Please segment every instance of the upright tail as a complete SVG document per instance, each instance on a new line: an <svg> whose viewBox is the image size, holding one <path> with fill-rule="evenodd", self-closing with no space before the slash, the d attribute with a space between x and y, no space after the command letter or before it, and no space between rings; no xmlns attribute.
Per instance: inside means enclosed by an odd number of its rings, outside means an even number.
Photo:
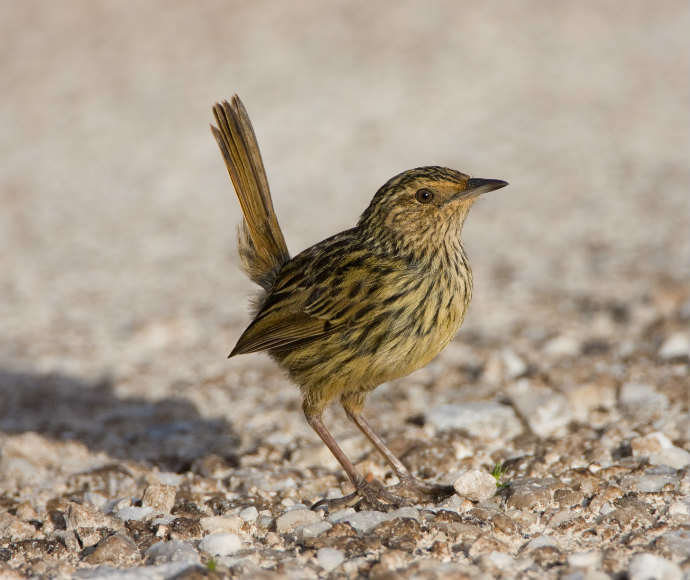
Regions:
<svg viewBox="0 0 690 580"><path fill-rule="evenodd" d="M212 132L219 146L242 209L244 216L244 222L238 233L238 247L244 270L251 279L265 289L269 290L278 271L290 258L288 250L274 210L267 179L257 140L248 115L238 95L233 95L230 103L226 101L213 107L213 112L218 128L211 125Z"/></svg>

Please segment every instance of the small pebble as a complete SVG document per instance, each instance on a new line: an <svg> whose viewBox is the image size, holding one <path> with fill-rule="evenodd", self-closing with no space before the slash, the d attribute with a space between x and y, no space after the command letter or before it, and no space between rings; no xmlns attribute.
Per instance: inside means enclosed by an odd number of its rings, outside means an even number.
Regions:
<svg viewBox="0 0 690 580"><path fill-rule="evenodd" d="M258 512L257 508L253 506L249 506L239 512L239 517L246 522L254 522L258 517Z"/></svg>
<svg viewBox="0 0 690 580"><path fill-rule="evenodd" d="M204 537L199 544L199 549L214 556L225 556L233 554L242 548L242 541L239 536L229 533L213 533Z"/></svg>
<svg viewBox="0 0 690 580"><path fill-rule="evenodd" d="M677 564L653 554L648 553L634 555L630 563L628 572L629 580L683 580L683 573L681 569Z"/></svg>
<svg viewBox="0 0 690 580"><path fill-rule="evenodd" d="M159 513L169 513L173 508L175 501L177 489L171 485L157 483L148 485L144 492L142 500L142 506L149 507Z"/></svg>
<svg viewBox="0 0 690 580"><path fill-rule="evenodd" d="M687 359L690 357L690 336L685 332L676 332L667 339L662 345L659 351L659 356L662 358L667 360L684 358Z"/></svg>
<svg viewBox="0 0 690 580"><path fill-rule="evenodd" d="M550 356L557 357L561 357L574 356L578 354L580 350L580 344L578 340L570 336L564 335L560 335L548 341L543 348L543 353Z"/></svg>
<svg viewBox="0 0 690 580"><path fill-rule="evenodd" d="M578 568L596 568L601 565L602 557L601 552L593 551L589 551L587 552L574 552L568 555L568 564L573 567Z"/></svg>
<svg viewBox="0 0 690 580"><path fill-rule="evenodd" d="M517 378L525 374L528 369L528 365L513 351L509 349L503 349L501 356L505 369L506 378L510 380Z"/></svg>
<svg viewBox="0 0 690 580"><path fill-rule="evenodd" d="M317 512L307 509L301 508L299 509L292 509L284 512L276 521L276 530L280 533L290 532L296 528L323 520Z"/></svg>
<svg viewBox="0 0 690 580"><path fill-rule="evenodd" d="M198 563L201 559L199 553L190 545L180 540L173 540L165 542L159 542L154 544L146 551L147 563L152 564L163 564L175 562L181 562Z"/></svg>
<svg viewBox="0 0 690 580"><path fill-rule="evenodd" d="M382 522L390 520L395 518L390 513L386 513L370 510L362 510L364 511L344 514L334 514L329 519L332 523L347 522L357 531L365 534L369 532Z"/></svg>
<svg viewBox="0 0 690 580"><path fill-rule="evenodd" d="M323 547L318 550L316 554L316 559L319 565L323 568L325 572L329 572L341 564L345 558L344 554L339 550L327 547Z"/></svg>
<svg viewBox="0 0 690 580"><path fill-rule="evenodd" d="M667 408L669 403L666 395L658 392L652 385L631 381L623 384L620 389L619 397L620 403L630 411L637 411L641 410L646 411L662 410Z"/></svg>
<svg viewBox="0 0 690 580"><path fill-rule="evenodd" d="M115 513L116 517L124 521L134 520L136 521L140 521L145 519L149 516L154 513L154 508L150 507L141 507L131 506L120 509Z"/></svg>
<svg viewBox="0 0 690 580"><path fill-rule="evenodd" d="M322 521L316 522L296 528L297 540L301 542L308 538L317 537L334 526L328 521Z"/></svg>
<svg viewBox="0 0 690 580"><path fill-rule="evenodd" d="M543 547L554 547L558 548L559 544L555 538L551 536L539 536L529 541L526 546L527 549L537 549Z"/></svg>
<svg viewBox="0 0 690 580"><path fill-rule="evenodd" d="M458 496L477 502L485 501L494 495L496 491L496 480L489 472L478 470L468 470L459 476L453 484L453 486Z"/></svg>
<svg viewBox="0 0 690 580"><path fill-rule="evenodd" d="M687 467L690 463L690 453L680 448L674 446L669 448L665 448L658 452L650 453L648 460L651 465L666 465L678 470Z"/></svg>

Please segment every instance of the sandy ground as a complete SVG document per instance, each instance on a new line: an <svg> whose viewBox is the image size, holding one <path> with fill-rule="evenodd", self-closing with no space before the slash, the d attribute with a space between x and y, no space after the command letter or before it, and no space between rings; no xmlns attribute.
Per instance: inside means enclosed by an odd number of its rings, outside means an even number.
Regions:
<svg viewBox="0 0 690 580"><path fill-rule="evenodd" d="M688 507L688 284L690 277L689 11L685 2L308 2L47 2L2 0L0 7L0 322L0 577L89 575L168 578L219 553L217 577L497 577L646 577L647 569L674 579L690 572L690 517ZM513 484L496 495L416 508L384 523L379 531L343 516L316 522L299 509L328 493L347 491L347 483L300 416L298 393L264 355L224 359L248 320L245 301L254 289L239 271L234 239L240 211L209 129L211 104L239 92L254 121L282 227L293 253L354 223L379 185L409 167L436 163L512 184L475 205L463 233L475 274L475 300L458 339L428 368L376 391L367 407L374 424L422 477L453 481L465 468L488 472L496 461L506 461ZM390 482L390 473L336 410L327 417L334 433L366 472ZM468 403L480 419L469 426L453 422ZM216 532L236 537L217 550L202 541ZM166 556L154 544L173 546Z"/></svg>

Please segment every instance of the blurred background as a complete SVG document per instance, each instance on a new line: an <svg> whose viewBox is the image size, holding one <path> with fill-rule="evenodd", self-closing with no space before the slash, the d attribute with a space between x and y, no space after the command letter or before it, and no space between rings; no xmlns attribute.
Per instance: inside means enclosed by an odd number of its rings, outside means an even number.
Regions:
<svg viewBox="0 0 690 580"><path fill-rule="evenodd" d="M0 321L0 363L8 393L17 391L18 377L33 385L34 398L16 402L29 408L47 395L33 379L50 372L73 378L78 392L107 378L116 398L193 398L200 413L232 415L228 401L243 399L234 377L257 386L257 398L268 392L267 381L296 407L298 396L263 355L224 360L248 320L246 298L254 290L238 268L234 235L242 215L209 127L212 103L238 93L250 112L264 157L278 215L292 253L355 223L378 187L396 173L419 165L442 164L481 177L507 180L511 187L492 193L474 207L463 234L475 273L475 299L458 342L508 344L523 333L539 340L592 320L582 318L581 304L605 304L624 313L669 295L686 297L690 269L689 64L688 6L686 2L611 1L371 2L76 1L55 2L2 0L0 24ZM77 404L77 396L61 402L67 408Z"/></svg>

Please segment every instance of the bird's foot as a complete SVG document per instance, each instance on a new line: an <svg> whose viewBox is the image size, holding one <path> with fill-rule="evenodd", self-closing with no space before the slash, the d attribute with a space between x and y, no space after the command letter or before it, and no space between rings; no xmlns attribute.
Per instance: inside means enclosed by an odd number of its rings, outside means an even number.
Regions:
<svg viewBox="0 0 690 580"><path fill-rule="evenodd" d="M329 499L324 499L317 502L310 508L315 511L323 509L327 512L338 509L361 506L371 509L385 512L406 506L411 505L412 501L408 498L391 492L375 479L371 481L364 481L356 486L358 490L344 497ZM397 486L391 489L397 489Z"/></svg>
<svg viewBox="0 0 690 580"><path fill-rule="evenodd" d="M411 475L400 479L400 483L392 487L397 492L401 492L406 496L412 496L420 500L425 500L438 501L443 500L455 494L455 490L453 486L449 485L430 483L417 479Z"/></svg>

